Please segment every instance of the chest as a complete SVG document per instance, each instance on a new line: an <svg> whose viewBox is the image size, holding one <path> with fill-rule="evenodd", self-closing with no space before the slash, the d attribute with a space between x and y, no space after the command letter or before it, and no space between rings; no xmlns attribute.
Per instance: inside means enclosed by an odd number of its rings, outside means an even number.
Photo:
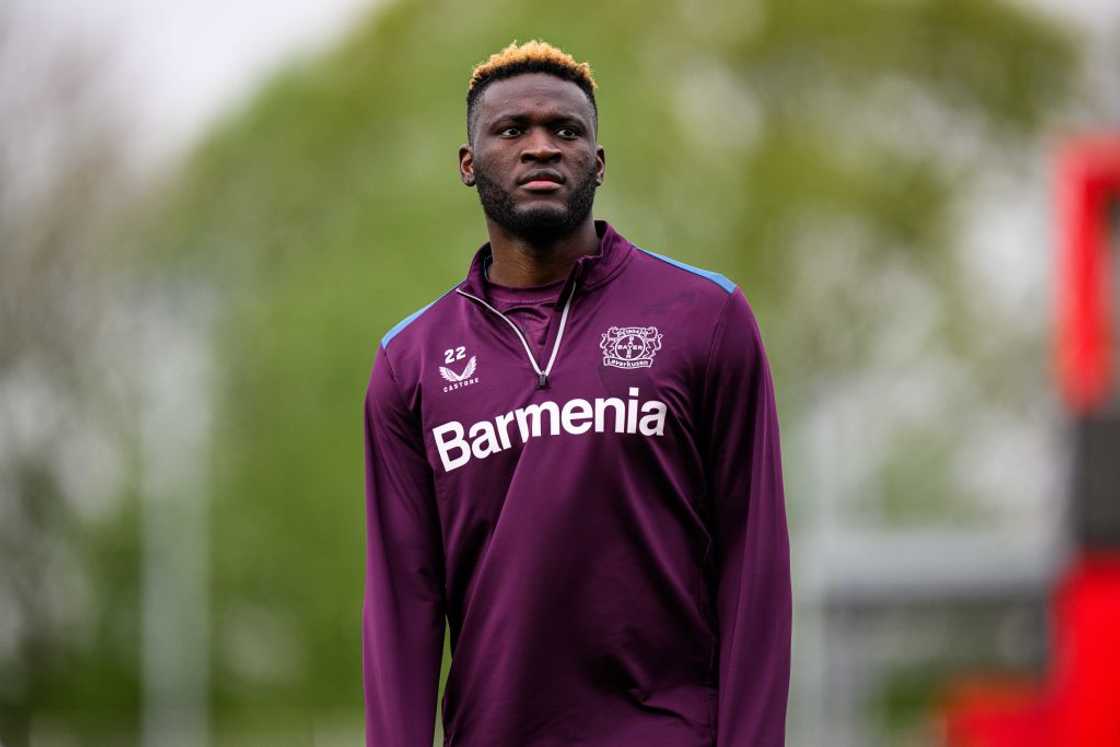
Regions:
<svg viewBox="0 0 1120 747"><path fill-rule="evenodd" d="M572 455L589 448L610 448L625 440L688 438L693 431L693 409L702 365L695 339L675 329L672 303L606 303L576 296L562 326L558 318L550 321L543 340L532 340L513 314L502 317L497 311L464 302L460 319L433 334L420 380L421 417L429 460L437 477L461 470L464 477L489 462L516 460L527 447ZM625 444L627 449L642 449L640 442ZM548 383L541 387L541 373L546 371Z"/></svg>

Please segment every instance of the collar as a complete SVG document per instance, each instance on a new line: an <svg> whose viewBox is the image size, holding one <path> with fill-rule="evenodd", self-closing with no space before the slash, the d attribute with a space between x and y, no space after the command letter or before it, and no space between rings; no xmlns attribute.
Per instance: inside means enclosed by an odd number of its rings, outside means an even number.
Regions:
<svg viewBox="0 0 1120 747"><path fill-rule="evenodd" d="M634 252L633 245L604 220L598 219L593 221L600 240L598 253L581 256L577 259L560 293L561 298L573 283L578 281L580 289L589 290L607 283L622 269ZM456 288L483 298L489 298L488 289L489 283L484 274L484 264L492 258L492 250L489 240L475 252L466 277Z"/></svg>

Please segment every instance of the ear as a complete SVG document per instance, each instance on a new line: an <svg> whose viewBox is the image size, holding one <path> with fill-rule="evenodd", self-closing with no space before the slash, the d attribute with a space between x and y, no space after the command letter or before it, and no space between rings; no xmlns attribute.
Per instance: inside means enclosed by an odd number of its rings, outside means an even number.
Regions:
<svg viewBox="0 0 1120 747"><path fill-rule="evenodd" d="M468 187L474 186L475 182L475 178L473 164L473 151L468 144L462 144L459 149L459 170L461 181Z"/></svg>
<svg viewBox="0 0 1120 747"><path fill-rule="evenodd" d="M606 159L605 150L602 146L597 146L596 153L597 168L596 169L596 184L601 185L605 178Z"/></svg>

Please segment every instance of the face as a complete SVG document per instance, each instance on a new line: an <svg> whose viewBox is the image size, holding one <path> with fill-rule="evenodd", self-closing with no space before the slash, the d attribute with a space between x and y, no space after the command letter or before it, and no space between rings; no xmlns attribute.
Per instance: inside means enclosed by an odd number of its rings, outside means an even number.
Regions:
<svg viewBox="0 0 1120 747"><path fill-rule="evenodd" d="M513 234L541 244L569 234L589 218L596 188L602 183L605 171L605 151L597 144L594 129L594 111L585 94L576 84L545 73L528 73L490 83L477 102L473 147L465 144L459 151L461 179L469 186L477 185L480 201L487 217Z"/></svg>

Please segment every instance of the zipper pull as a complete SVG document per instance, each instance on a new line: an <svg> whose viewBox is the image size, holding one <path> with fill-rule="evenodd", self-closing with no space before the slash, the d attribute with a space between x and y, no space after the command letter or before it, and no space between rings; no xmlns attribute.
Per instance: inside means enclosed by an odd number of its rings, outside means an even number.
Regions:
<svg viewBox="0 0 1120 747"><path fill-rule="evenodd" d="M546 373L540 371L538 379L538 389L543 389L547 387L548 383L548 377Z"/></svg>

